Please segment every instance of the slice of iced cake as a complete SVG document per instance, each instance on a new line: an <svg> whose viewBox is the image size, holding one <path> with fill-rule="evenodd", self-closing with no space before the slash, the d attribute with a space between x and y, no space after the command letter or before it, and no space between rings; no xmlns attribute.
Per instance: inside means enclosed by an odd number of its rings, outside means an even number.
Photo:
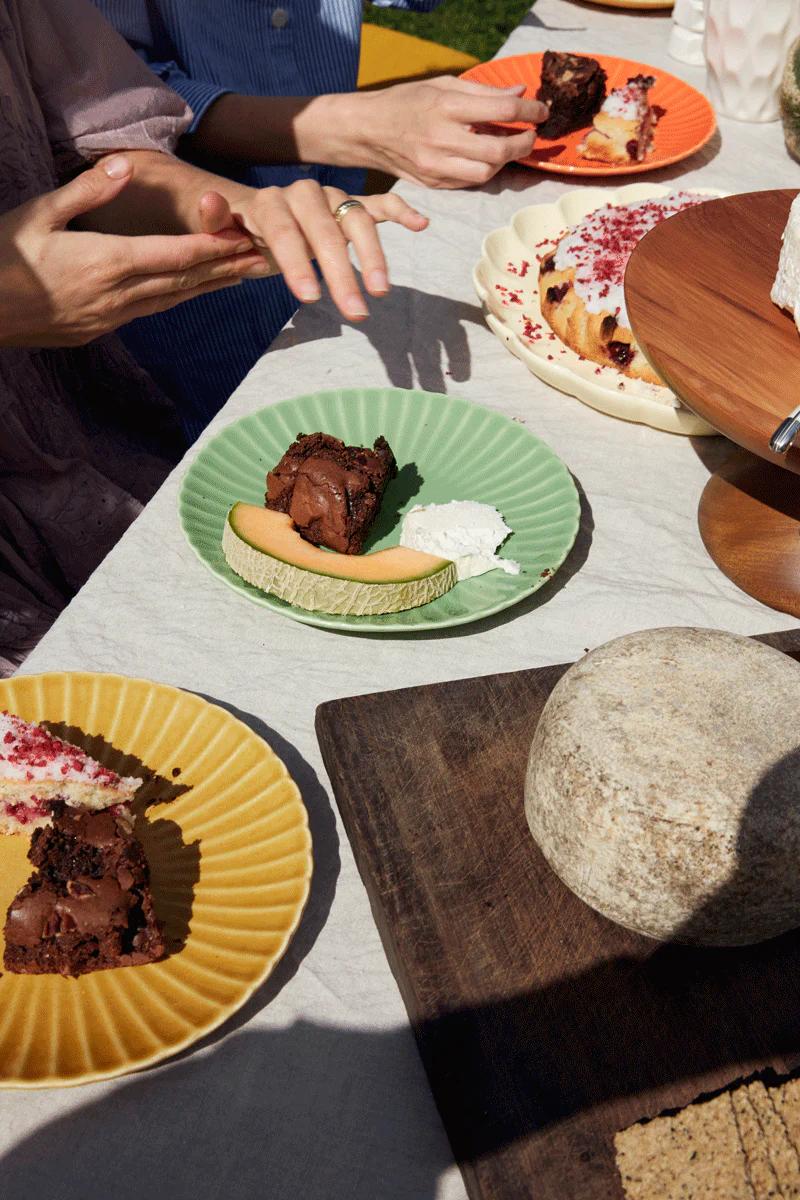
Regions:
<svg viewBox="0 0 800 1200"><path fill-rule="evenodd" d="M34 832L28 856L36 870L12 902L6 916L4 968L13 973L76 976L96 970L149 963L162 958L166 948L162 930L154 910L147 859L128 819L121 811L90 812L58 802L53 806L52 825Z"/></svg>
<svg viewBox="0 0 800 1200"><path fill-rule="evenodd" d="M19 833L49 823L54 802L63 801L66 805L98 810L129 803L143 781L135 777L121 777L77 747L58 738L40 725L29 723L7 711L0 714L0 833Z"/></svg>
<svg viewBox="0 0 800 1200"><path fill-rule="evenodd" d="M655 77L638 75L629 79L624 87L613 89L594 118L593 127L578 147L578 153L585 159L615 164L641 163L652 148L656 114L649 102L648 93L656 81Z"/></svg>
<svg viewBox="0 0 800 1200"><path fill-rule="evenodd" d="M610 367L631 378L658 386L665 386L645 357L634 337L627 311L624 289L625 273L630 257L641 239L660 222L704 201L706 197L698 193L679 191L625 205L604 205L591 212L563 235L540 263L539 284L542 313L558 338L579 355L604 367Z"/></svg>
<svg viewBox="0 0 800 1200"><path fill-rule="evenodd" d="M778 269L771 293L773 303L791 313L800 330L800 194L792 202L788 220L783 234Z"/></svg>

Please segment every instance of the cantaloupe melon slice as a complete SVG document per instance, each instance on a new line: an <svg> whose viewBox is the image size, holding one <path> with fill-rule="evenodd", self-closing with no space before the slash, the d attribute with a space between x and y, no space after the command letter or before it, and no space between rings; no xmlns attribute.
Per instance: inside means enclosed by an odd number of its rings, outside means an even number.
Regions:
<svg viewBox="0 0 800 1200"><path fill-rule="evenodd" d="M370 615L400 611L424 605L449 591L457 581L456 565L448 560L400 546L362 555L343 555L316 547L302 538L288 515L238 501L230 510L225 525L222 543L224 555L231 568L249 583L289 603L308 610L351 615Z"/></svg>

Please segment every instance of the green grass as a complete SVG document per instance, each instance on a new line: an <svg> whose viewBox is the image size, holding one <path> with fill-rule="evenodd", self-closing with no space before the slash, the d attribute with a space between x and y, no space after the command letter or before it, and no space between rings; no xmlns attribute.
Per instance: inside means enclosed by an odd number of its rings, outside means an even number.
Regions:
<svg viewBox="0 0 800 1200"><path fill-rule="evenodd" d="M367 4L364 18L371 23L388 27L439 43L475 56L482 60L492 57L530 9L532 0L445 0L434 13L416 13L377 8Z"/></svg>

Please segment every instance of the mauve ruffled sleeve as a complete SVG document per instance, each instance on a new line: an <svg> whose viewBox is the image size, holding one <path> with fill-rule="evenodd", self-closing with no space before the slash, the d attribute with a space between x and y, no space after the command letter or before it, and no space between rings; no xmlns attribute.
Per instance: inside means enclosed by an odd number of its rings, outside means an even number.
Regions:
<svg viewBox="0 0 800 1200"><path fill-rule="evenodd" d="M191 110L175 92L163 85L88 0L10 0L17 10L24 38L32 85L42 112L59 174L63 176L106 152L125 149L146 149L172 152L180 135L190 126Z"/></svg>

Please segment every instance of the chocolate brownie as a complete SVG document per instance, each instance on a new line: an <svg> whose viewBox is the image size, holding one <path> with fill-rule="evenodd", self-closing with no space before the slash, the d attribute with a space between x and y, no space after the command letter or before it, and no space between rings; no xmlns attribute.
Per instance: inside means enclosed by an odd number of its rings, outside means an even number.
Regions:
<svg viewBox="0 0 800 1200"><path fill-rule="evenodd" d="M312 543L346 554L360 553L379 510L385 487L397 472L395 457L385 439L379 436L372 449L345 445L341 440L323 433L300 434L267 477L266 507L289 514L300 534Z"/></svg>
<svg viewBox="0 0 800 1200"><path fill-rule="evenodd" d="M541 82L536 97L548 105L550 110L547 120L537 127L538 136L550 139L559 138L570 132L590 125L594 116L599 110L605 98L607 75L596 60L587 57L565 53L546 51L543 56Z"/></svg>
<svg viewBox="0 0 800 1200"><path fill-rule="evenodd" d="M149 885L149 869L142 846L134 835L128 817L119 810L91 811L57 802L53 806L53 824L34 832L28 856L36 870L9 907L6 919L4 965L9 972L34 974L55 973L74 977L99 969L148 963L160 959L165 951L164 937L155 913Z"/></svg>

